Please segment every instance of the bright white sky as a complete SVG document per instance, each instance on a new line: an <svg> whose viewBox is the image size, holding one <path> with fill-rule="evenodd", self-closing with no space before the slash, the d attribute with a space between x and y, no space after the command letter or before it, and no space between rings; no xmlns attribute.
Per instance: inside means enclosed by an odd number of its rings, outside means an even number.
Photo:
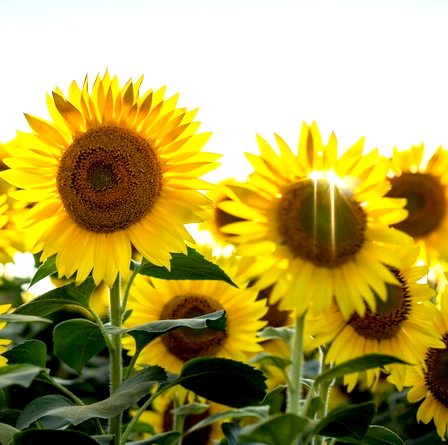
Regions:
<svg viewBox="0 0 448 445"><path fill-rule="evenodd" d="M57 85L66 93L73 78L82 84L86 73L93 79L99 71L102 76L106 68L124 84L128 79L145 75L144 89L166 85L169 95L180 92L179 105L190 109L200 107L198 118L203 122L201 130L215 132L206 150L225 154L217 177L245 175L250 170L242 153L246 151L257 152L255 132L272 142L276 131L294 148L297 143L301 123L316 121L326 139L334 129L342 151L365 134L367 149L378 147L385 153L394 145L404 149L422 141L432 150L441 144L448 146L448 0L188 0L121 0L0 0L0 141L7 142L17 129L28 131L23 111L46 118L45 94Z"/></svg>

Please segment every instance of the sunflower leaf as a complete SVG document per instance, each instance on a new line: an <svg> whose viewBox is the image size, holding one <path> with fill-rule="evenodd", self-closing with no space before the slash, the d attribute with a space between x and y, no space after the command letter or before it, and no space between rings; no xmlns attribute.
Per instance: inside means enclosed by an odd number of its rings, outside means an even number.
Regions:
<svg viewBox="0 0 448 445"><path fill-rule="evenodd" d="M312 431L313 435L320 435L338 438L342 440L346 438L358 440L362 440L367 432L371 422L375 413L375 405L372 401L360 404L340 407L333 410L325 417L316 423Z"/></svg>
<svg viewBox="0 0 448 445"><path fill-rule="evenodd" d="M6 313L8 314L4 314L0 315L0 322L15 323L25 323L40 322L51 323L52 321L48 319L40 317L29 315L21 315L14 313Z"/></svg>
<svg viewBox="0 0 448 445"><path fill-rule="evenodd" d="M209 328L220 331L225 332L226 328L226 321L225 310L221 310L212 313L186 319L162 320L148 323L129 328L119 328L111 326L104 326L103 331L110 333L127 333L135 339L136 343L136 354L140 352L144 347L157 338L175 329L185 327L193 329L202 329Z"/></svg>
<svg viewBox="0 0 448 445"><path fill-rule="evenodd" d="M31 384L34 379L41 371L45 371L44 368L28 364L12 364L4 367L0 367L0 388L4 388L13 385L19 385L28 388Z"/></svg>
<svg viewBox="0 0 448 445"><path fill-rule="evenodd" d="M291 363L290 359L273 354L262 352L253 357L249 361L249 363L257 364L262 365L274 366L278 368L283 370L287 368Z"/></svg>
<svg viewBox="0 0 448 445"><path fill-rule="evenodd" d="M43 429L34 429L20 432L14 436L13 440L9 445L27 445L39 443L43 443L47 444L54 443L76 443L86 445L99 445L99 442L98 442L87 434L79 431Z"/></svg>
<svg viewBox="0 0 448 445"><path fill-rule="evenodd" d="M47 348L45 343L41 341L37 340L28 340L21 344L15 346L11 349L2 354L4 357L8 359L8 365L17 364L29 364L37 366L41 368L45 368L46 364L46 358Z"/></svg>
<svg viewBox="0 0 448 445"><path fill-rule="evenodd" d="M180 384L184 387L207 399L208 400L233 407L240 408L249 405L260 405L266 394L266 386L265 382L266 378L261 371L241 362L223 358L204 357L200 357L188 361L183 367L181 373L177 379L173 381L170 385Z"/></svg>
<svg viewBox="0 0 448 445"><path fill-rule="evenodd" d="M77 425L91 418L98 418L109 419L119 414L149 393L154 384L165 381L167 377L165 372L160 366L152 366L138 372L124 381L116 391L109 397L99 402L93 403L89 405L75 406L71 404L63 403L55 399L47 399L52 403L47 403L42 408L42 404L33 406L27 411L28 406L22 413L20 419L20 427L25 428L42 417L49 416L60 418L66 420L73 425ZM53 396L43 396L48 398Z"/></svg>
<svg viewBox="0 0 448 445"><path fill-rule="evenodd" d="M237 438L243 443L258 443L270 445L285 444L294 443L300 433L305 429L309 422L309 419L292 414L280 414L271 417L263 421L242 429Z"/></svg>
<svg viewBox="0 0 448 445"><path fill-rule="evenodd" d="M366 355L346 361L322 373L315 378L315 382L316 384L326 380L331 380L351 373L364 371L370 369L394 363L404 364L408 364L408 363L400 359L390 355L378 354L366 354Z"/></svg>
<svg viewBox="0 0 448 445"><path fill-rule="evenodd" d="M85 364L95 355L105 348L106 344L104 338L98 325L88 320L80 319L74 319L62 322L57 325L53 331L54 345L54 351L56 356L80 374Z"/></svg>
<svg viewBox="0 0 448 445"><path fill-rule="evenodd" d="M3 444L9 444L11 441L14 435L19 432L19 430L8 424L2 423L0 423L0 443Z"/></svg>
<svg viewBox="0 0 448 445"><path fill-rule="evenodd" d="M47 259L41 264L32 278L30 283L29 288L37 283L43 279L56 273L57 272L56 263L56 254Z"/></svg>
<svg viewBox="0 0 448 445"><path fill-rule="evenodd" d="M74 282L54 289L39 296L17 308L14 312L14 314L20 314L40 316L44 316L56 311L66 304L77 305L89 310L89 300L91 295L96 287L93 278L89 277L81 284L78 287Z"/></svg>
<svg viewBox="0 0 448 445"><path fill-rule="evenodd" d="M169 280L217 280L226 282L236 287L238 287L230 278L219 266L208 260L194 249L187 246L187 255L179 253L172 253L171 266L171 271L162 266L157 266L144 259L140 264L133 262L132 265L133 270L137 269L139 274Z"/></svg>

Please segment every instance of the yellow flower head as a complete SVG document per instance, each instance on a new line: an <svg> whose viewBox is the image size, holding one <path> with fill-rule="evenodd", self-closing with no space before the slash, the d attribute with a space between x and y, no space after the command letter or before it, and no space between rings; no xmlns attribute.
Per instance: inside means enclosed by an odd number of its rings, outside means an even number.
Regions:
<svg viewBox="0 0 448 445"><path fill-rule="evenodd" d="M421 258L432 267L439 259L448 264L448 152L440 146L427 162L423 160L424 150L424 144L417 146L413 146L407 150L398 150L394 146L392 168L390 176L391 189L386 196L404 198L408 199L406 207L409 213L406 219L393 226L412 236L421 247Z"/></svg>
<svg viewBox="0 0 448 445"><path fill-rule="evenodd" d="M433 325L442 339L443 347L439 348L427 347L422 349L417 365L407 367L404 380L404 386L411 386L407 396L408 399L412 404L423 400L417 411L417 420L427 424L433 419L438 435L445 441L447 437L448 419L448 377L447 373L448 353L448 295L446 289L441 296L441 308L435 312L433 319Z"/></svg>
<svg viewBox="0 0 448 445"><path fill-rule="evenodd" d="M179 373L184 363L193 358L203 356L222 357L241 361L245 361L248 355L262 351L257 334L266 324L261 319L266 311L265 301L256 301L257 292L250 289L239 289L222 281L203 280L171 280L151 279L150 283L143 277L137 276L131 289L128 308L132 309L132 313L125 323L128 328L154 321L194 317L225 309L227 323L225 332L210 329L198 330L187 328L180 328L172 331L155 340L143 349L137 360L139 364L159 365L174 373ZM124 338L123 344L130 354L134 354L135 347L133 338Z"/></svg>
<svg viewBox="0 0 448 445"><path fill-rule="evenodd" d="M438 331L433 327L433 321L435 306L429 300L436 293L426 284L416 283L427 274L428 266L413 266L419 254L418 246L397 248L396 254L403 262L403 269L390 268L399 284L387 284L387 298L383 301L376 295L372 305L362 317L355 313L346 321L337 305L333 305L329 316L308 317L307 322L307 331L316 338L308 347L313 348L329 342L329 348L325 358L326 362L338 364L368 354L378 353L394 356L409 363L418 362L421 349L428 347L438 348L443 347ZM366 387L374 389L380 378L380 368L368 369L363 374L355 373L344 376L344 384L348 385L348 391L352 391L357 383L363 378ZM402 390L405 365L387 365L386 370L391 373L392 381Z"/></svg>
<svg viewBox="0 0 448 445"><path fill-rule="evenodd" d="M263 139L257 135L260 155L245 154L255 170L250 176L250 182L228 186L238 199L219 203L219 208L245 220L228 225L222 229L236 235L231 240L237 247L237 255L257 257L246 273L260 279L259 287L264 288L275 283L271 298L273 302L281 299L280 309L296 309L299 315L309 309L317 313L329 311L334 296L346 319L355 311L364 315L366 303L373 300L376 293L383 301L387 297L386 283L397 284L397 280L385 264L400 268L403 264L391 251L390 246L412 241L409 236L387 226L405 218L404 200L383 197L389 188L386 177L390 161L378 155L377 150L362 155L364 143L362 139L338 157L336 136L332 134L324 146L317 126L314 122L310 127L303 123L296 155L283 140L275 134L279 154Z"/></svg>
<svg viewBox="0 0 448 445"><path fill-rule="evenodd" d="M199 122L192 122L198 110L187 111L183 108L176 108L178 94L164 100L165 89L149 90L141 96L139 92L143 76L134 83L130 79L122 89L117 78L106 73L101 79L98 75L89 93L87 77L81 89L74 81L70 86L67 99L58 87L52 96L47 95L47 103L52 122L26 115L33 134L19 133L18 137L26 148L12 148L8 151L12 157L4 161L11 168L0 175L21 190L14 193L14 197L36 203L26 215L27 223L41 227L41 233L34 248L35 253L42 250L42 261L56 253L56 265L60 276L71 277L76 271L76 282L81 283L91 272L97 285L102 279L111 287L119 271L125 278L129 273L132 246L155 265L170 267L170 252L186 252L184 239L194 242L183 224L200 222L209 217L205 209L212 202L198 191L210 186L198 177L216 168L219 155L200 152L211 133L195 134L199 127Z"/></svg>

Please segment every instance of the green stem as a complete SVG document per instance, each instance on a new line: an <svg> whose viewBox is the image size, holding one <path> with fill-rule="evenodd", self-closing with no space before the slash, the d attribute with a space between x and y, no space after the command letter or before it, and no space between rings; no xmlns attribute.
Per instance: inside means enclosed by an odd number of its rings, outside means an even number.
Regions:
<svg viewBox="0 0 448 445"><path fill-rule="evenodd" d="M115 392L122 382L122 333L115 333L111 335L111 341L112 347L110 350L110 391L111 395ZM112 326L120 328L122 324L121 293L121 276L118 274L116 281L110 290L110 320ZM110 419L109 428L109 433L115 436L114 444L119 445L120 443L122 424L122 415L121 413Z"/></svg>
<svg viewBox="0 0 448 445"><path fill-rule="evenodd" d="M113 348L112 342L110 337L107 333L103 331L103 323L101 319L98 315L94 310L90 308L89 312L101 330L101 332L108 348L108 350L112 350Z"/></svg>
<svg viewBox="0 0 448 445"><path fill-rule="evenodd" d="M129 279L126 284L125 287L123 294L122 305L122 314L123 316L126 310L130 291L132 285L135 278L138 274L138 268L136 268L132 273L129 278Z"/></svg>
<svg viewBox="0 0 448 445"><path fill-rule="evenodd" d="M291 360L292 364L290 370L290 383L287 389L287 412L293 414L300 415L301 411L301 405L300 407L302 389L301 378L302 378L303 356L303 337L305 314L304 314L296 318L295 323L294 335L293 336L291 348Z"/></svg>

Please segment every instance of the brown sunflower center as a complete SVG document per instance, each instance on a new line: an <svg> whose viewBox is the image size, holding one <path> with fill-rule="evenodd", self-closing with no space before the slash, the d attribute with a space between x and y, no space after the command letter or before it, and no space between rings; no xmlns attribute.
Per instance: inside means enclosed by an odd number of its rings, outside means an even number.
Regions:
<svg viewBox="0 0 448 445"><path fill-rule="evenodd" d="M442 349L430 348L427 353L425 358L426 370L424 371L424 375L426 386L436 400L448 408L448 349L446 348ZM446 346L448 346L448 332L443 336L443 340Z"/></svg>
<svg viewBox="0 0 448 445"><path fill-rule="evenodd" d="M438 228L443 220L446 210L446 200L444 188L439 179L430 174L405 172L399 176L393 177L390 181L392 187L386 196L397 198L407 198L407 203L406 208L409 213L406 219L392 226L405 232L413 237L417 238L426 236Z"/></svg>
<svg viewBox="0 0 448 445"><path fill-rule="evenodd" d="M351 316L348 323L359 335L367 339L378 340L378 341L390 339L396 336L402 326L403 322L407 320L411 309L411 299L409 291L405 281L400 272L396 268L388 267L400 283L400 286L396 285L386 284L387 292L387 299L384 301L375 294L376 304L376 312L374 313L368 308L363 317L356 313Z"/></svg>
<svg viewBox="0 0 448 445"><path fill-rule="evenodd" d="M354 255L360 250L365 240L366 220L366 215L360 204L354 200L347 191L323 179L305 179L296 183L284 190L280 199L277 216L280 236L295 257L299 257L320 267L335 268L353 259Z"/></svg>
<svg viewBox="0 0 448 445"><path fill-rule="evenodd" d="M75 139L62 156L57 175L57 187L66 211L79 227L97 233L109 233L128 228L143 218L153 208L162 186L162 170L156 154L147 140L131 131L118 127L103 126L88 131Z"/></svg>
<svg viewBox="0 0 448 445"><path fill-rule="evenodd" d="M183 361L187 361L193 358L203 356L215 356L219 351L224 341L227 337L227 333L207 328L201 329L194 329L186 327L176 329L161 337L163 343L170 353ZM207 296L187 294L177 296L169 301L164 307L161 313L161 318L166 320L171 319L192 318L197 316L204 315L224 309L216 300Z"/></svg>

